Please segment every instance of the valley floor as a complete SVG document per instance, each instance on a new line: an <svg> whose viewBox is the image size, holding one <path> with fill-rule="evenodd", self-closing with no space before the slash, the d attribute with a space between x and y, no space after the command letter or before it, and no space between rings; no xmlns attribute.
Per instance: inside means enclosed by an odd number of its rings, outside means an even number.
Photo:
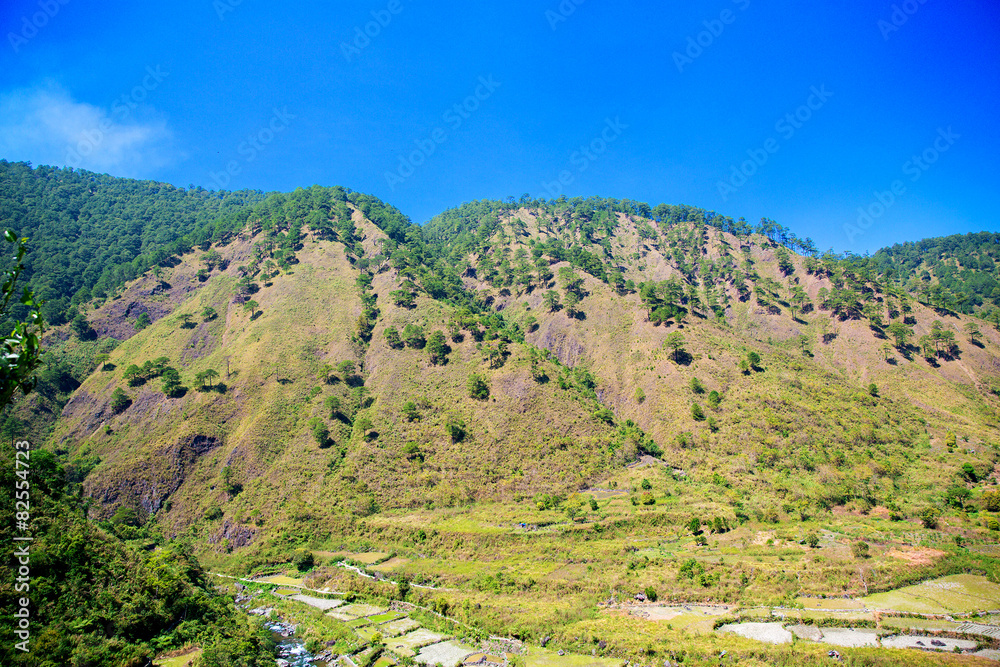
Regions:
<svg viewBox="0 0 1000 667"><path fill-rule="evenodd" d="M355 526L357 534L310 550L316 564L304 575L282 563L254 565L220 557L215 567L254 573L241 583L262 597L249 603L298 622L333 655L352 655L355 667L369 667L364 658L376 646L380 662L456 666L463 664L563 667L718 663L723 652L735 664L783 665L828 664L831 654L873 665L992 664L1000 649L1000 584L996 583L998 547L994 533L976 529L972 519L945 521L934 531L911 521L892 521L882 513L826 513L822 518L776 524L749 522L721 532L692 532L676 512L711 514L712 508L699 501L684 507L682 483L649 508L630 504L628 494L605 488L597 511L582 511L574 517L523 503L393 512L370 516ZM500 650L496 637L516 638Z"/></svg>

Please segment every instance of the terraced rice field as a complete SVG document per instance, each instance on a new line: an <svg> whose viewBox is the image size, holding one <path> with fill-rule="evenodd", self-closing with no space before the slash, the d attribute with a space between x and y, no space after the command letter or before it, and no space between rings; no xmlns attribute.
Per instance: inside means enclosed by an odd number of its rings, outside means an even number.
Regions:
<svg viewBox="0 0 1000 667"><path fill-rule="evenodd" d="M888 628L897 628L903 630L911 630L935 632L944 631L957 631L961 623L950 621L942 619L904 618L882 617L882 626Z"/></svg>
<svg viewBox="0 0 1000 667"><path fill-rule="evenodd" d="M373 624L380 624L401 618L405 616L403 613L394 611L389 611L384 613L368 617L370 622Z"/></svg>
<svg viewBox="0 0 1000 667"><path fill-rule="evenodd" d="M343 605L345 601L336 599L327 599L301 594L291 595L291 599L299 601L316 608L323 610L329 610Z"/></svg>
<svg viewBox="0 0 1000 667"><path fill-rule="evenodd" d="M285 575L272 575L255 580L258 582L274 584L280 586L291 586L300 588L304 586L304 580L301 578L296 578Z"/></svg>
<svg viewBox="0 0 1000 667"><path fill-rule="evenodd" d="M380 629L374 626L368 626L366 627L354 628L355 633L367 642L371 642L375 636L381 634Z"/></svg>
<svg viewBox="0 0 1000 667"><path fill-rule="evenodd" d="M398 557L394 557L376 565L371 566L369 569L385 573L402 567L411 562L409 559Z"/></svg>
<svg viewBox="0 0 1000 667"><path fill-rule="evenodd" d="M532 647L524 657L526 667L621 667L622 661L618 659L603 658L577 654L568 654L560 656L554 651Z"/></svg>
<svg viewBox="0 0 1000 667"><path fill-rule="evenodd" d="M444 641L424 647L413 659L419 664L434 665L440 664L446 667L456 667L461 664L463 660L474 648L450 641Z"/></svg>
<svg viewBox="0 0 1000 667"><path fill-rule="evenodd" d="M405 617L379 626L384 636L389 637L398 636L419 628L420 624L409 617Z"/></svg>
<svg viewBox="0 0 1000 667"><path fill-rule="evenodd" d="M736 634L743 637L767 643L776 644L790 643L792 639L792 633L785 629L781 623L762 623L748 622L750 623L728 624L720 627L719 632Z"/></svg>
<svg viewBox="0 0 1000 667"><path fill-rule="evenodd" d="M857 610L861 610L865 608L864 603L858 600L851 599L831 598L799 598L795 601L802 604L805 609L810 610L838 611Z"/></svg>
<svg viewBox="0 0 1000 667"><path fill-rule="evenodd" d="M841 647L850 647L879 646L878 634L872 630L864 630L844 628L823 628L820 642Z"/></svg>
<svg viewBox="0 0 1000 667"><path fill-rule="evenodd" d="M863 599L864 603L870 608L929 614L959 613L995 609L1000 608L1000 585L991 583L981 576L963 574L950 576L885 593L876 594Z"/></svg>
<svg viewBox="0 0 1000 667"><path fill-rule="evenodd" d="M721 616L731 612L735 607L729 606L670 605L643 605L629 609L631 615L654 621L669 621L682 616L692 616L697 618Z"/></svg>
<svg viewBox="0 0 1000 667"><path fill-rule="evenodd" d="M808 619L875 619L874 610L879 608L922 613L942 613L1000 608L1000 586L988 582L983 576L955 575L859 600L804 598L798 600L806 609L760 608L741 609L743 617L757 620L723 625L718 631L773 644L791 643L794 637L838 647L875 647L948 651L974 649L977 642L907 634L907 631L962 631L1000 638L1000 627L981 622L992 619L980 618L957 622L933 619L883 617L882 624L886 629L897 629L902 633L881 639L875 630L840 627L815 627ZM365 603L344 604L342 600L327 600L285 589L293 594L290 599L328 610L327 615L343 622L368 643L380 634L388 652L398 657L412 658L418 664L457 667L471 657L483 658L475 649L424 627L404 613ZM735 611L735 607L725 605L641 604L608 611L656 622L667 622L674 628L700 633L712 633L715 619ZM577 654L559 655L554 651L532 647L524 656L525 667L620 667L621 661ZM585 565L573 564L560 567L550 573L562 575L581 570ZM397 663L388 653L374 667L391 667ZM182 667L182 663L158 663L158 667ZM807 619L795 626L796 619Z"/></svg>
<svg viewBox="0 0 1000 667"><path fill-rule="evenodd" d="M405 635L400 636L387 641L386 646L393 650L400 649L407 649L414 651L424 646L445 640L448 637L423 628L419 628Z"/></svg>
<svg viewBox="0 0 1000 667"><path fill-rule="evenodd" d="M947 638L935 638L915 636L898 635L897 636L882 638L882 647L893 648L916 648L925 650L954 651L956 647L961 650L970 650L975 648L977 644L973 641Z"/></svg>
<svg viewBox="0 0 1000 667"><path fill-rule="evenodd" d="M363 553L349 553L345 556L351 560L369 565L372 565L386 559L389 555L388 553L380 552L367 552Z"/></svg>
<svg viewBox="0 0 1000 667"><path fill-rule="evenodd" d="M356 604L358 603L336 608L326 614L336 619L347 622L366 617L384 613L388 610L386 608L365 604Z"/></svg>

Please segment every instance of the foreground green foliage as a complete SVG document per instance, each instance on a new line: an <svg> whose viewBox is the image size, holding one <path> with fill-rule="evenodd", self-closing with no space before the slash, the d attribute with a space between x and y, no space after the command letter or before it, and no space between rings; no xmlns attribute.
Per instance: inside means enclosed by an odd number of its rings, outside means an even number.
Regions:
<svg viewBox="0 0 1000 667"><path fill-rule="evenodd" d="M267 665L271 649L269 636L237 615L229 600L214 591L188 545L182 542L162 543L156 534L137 530L135 514L121 513L104 530L86 520L79 501L78 488L66 483L66 473L54 455L42 450L33 450L30 459L30 519L26 530L14 531L13 492L4 494L0 538L12 545L14 535L30 535L28 591L13 590L14 573L8 560L0 570L7 584L0 591L0 602L7 611L0 622L0 630L11 639L18 622L11 614L22 596L30 600L30 652L17 651L10 640L0 650L0 660L5 665L144 665L158 652L195 644L206 645L205 665ZM0 486L11 491L15 486L14 452L9 442L1 444ZM135 539L124 541L116 532Z"/></svg>

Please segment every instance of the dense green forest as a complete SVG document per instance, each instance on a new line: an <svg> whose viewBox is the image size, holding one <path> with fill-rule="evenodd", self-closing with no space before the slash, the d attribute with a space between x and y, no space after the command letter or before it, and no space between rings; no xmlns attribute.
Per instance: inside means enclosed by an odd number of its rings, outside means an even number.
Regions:
<svg viewBox="0 0 1000 667"><path fill-rule="evenodd" d="M73 308L94 298L103 299L127 282L174 255L217 236L216 222L266 197L261 191L214 192L198 187L185 190L165 183L118 178L70 168L37 167L0 160L0 226L30 240L23 279L46 304L42 310L47 322L56 326L72 318Z"/></svg>
<svg viewBox="0 0 1000 667"><path fill-rule="evenodd" d="M924 303L964 313L972 313L979 309L991 310L1000 303L1000 282L997 278L997 271L1000 260L1000 233L981 232L927 239L914 243L897 244L880 250L867 261L876 271L904 285Z"/></svg>

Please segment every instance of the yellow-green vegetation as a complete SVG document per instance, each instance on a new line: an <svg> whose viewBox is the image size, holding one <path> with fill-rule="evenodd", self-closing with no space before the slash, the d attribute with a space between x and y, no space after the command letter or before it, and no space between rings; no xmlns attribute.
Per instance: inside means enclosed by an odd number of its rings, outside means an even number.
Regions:
<svg viewBox="0 0 1000 667"><path fill-rule="evenodd" d="M918 585L903 588L886 593L876 594L863 599L866 606L876 609L892 609L897 611L930 614L968 613L996 609L1000 603L1000 585L979 576L964 574L926 581Z"/></svg>
<svg viewBox="0 0 1000 667"><path fill-rule="evenodd" d="M262 577L256 580L263 583L269 583L281 586L289 586L302 587L305 581L301 578L296 578L285 575L271 575L266 577Z"/></svg>
<svg viewBox="0 0 1000 667"><path fill-rule="evenodd" d="M182 650L176 655L159 657L154 660L154 667L188 667L196 663L202 653L202 649L193 649L189 650Z"/></svg>
<svg viewBox="0 0 1000 667"><path fill-rule="evenodd" d="M415 654L430 632L472 641L494 633L569 651L578 659L706 662L725 650L744 664L827 664L822 646L769 647L712 632L719 609L782 608L789 617L869 621L862 605L955 612L998 609L997 488L1000 333L984 325L968 345L956 335L974 322L973 307L954 310L947 299L923 297L867 259L818 255L768 222L757 229L683 206L645 212L615 201L479 202L445 214L422 229L371 196L315 187L274 197L226 223L195 252L176 252L156 271L136 278L89 314L97 329L108 331L129 312L151 312L150 324L107 349L106 371L83 364L46 441L93 500L90 513L120 537L162 545L182 535L210 570L266 579L271 585L349 592L364 600L329 612L304 611L319 633L358 648L377 639L390 599L403 599L434 610L410 614L423 625L385 641ZM955 574L967 593L943 593L929 601L903 587ZM849 656L867 664L892 664L884 651L852 649ZM953 659L906 653L913 665ZM82 359L98 349L71 343Z"/></svg>

